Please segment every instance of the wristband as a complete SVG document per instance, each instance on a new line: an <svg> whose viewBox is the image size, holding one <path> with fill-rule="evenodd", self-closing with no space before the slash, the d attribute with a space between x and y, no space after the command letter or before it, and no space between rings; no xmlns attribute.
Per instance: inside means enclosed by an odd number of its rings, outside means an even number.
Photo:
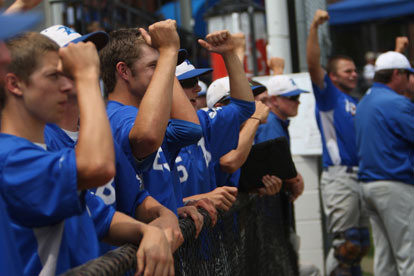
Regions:
<svg viewBox="0 0 414 276"><path fill-rule="evenodd" d="M258 120L261 125L262 122L260 121L262 120L256 117L252 116L248 118L250 119L254 119Z"/></svg>

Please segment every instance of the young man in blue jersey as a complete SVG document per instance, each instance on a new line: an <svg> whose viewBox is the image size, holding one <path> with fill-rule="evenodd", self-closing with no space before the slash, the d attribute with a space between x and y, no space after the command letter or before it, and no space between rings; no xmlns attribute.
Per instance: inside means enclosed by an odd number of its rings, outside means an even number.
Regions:
<svg viewBox="0 0 414 276"><path fill-rule="evenodd" d="M290 145L290 138L288 130L289 122L289 118L297 115L299 104L299 97L301 93L308 93L306 91L299 89L293 80L287 76L279 75L271 77L268 83L268 104L270 108L270 112L266 123L259 126L255 138L255 143L259 143L280 137L285 137ZM295 200L303 193L304 185L303 178L299 172L297 177L287 181L287 188L291 193L291 201Z"/></svg>
<svg viewBox="0 0 414 276"><path fill-rule="evenodd" d="M413 154L414 146L414 105L406 95L409 86L410 78L414 71L406 57L400 53L391 51L380 55L376 60L375 69L374 83L358 105L355 122L356 126L356 135L359 163L359 170L358 175L363 191L363 200L367 208L370 220L375 248L374 269L375 275L414 275L414 179L413 168L414 158Z"/></svg>
<svg viewBox="0 0 414 276"><path fill-rule="evenodd" d="M12 62L5 77L4 98L0 139L3 146L0 154L2 177L1 192L5 200L24 266L24 275L61 273L70 268L97 257L99 253L98 237L116 245L128 242L141 243L141 250L137 254L138 272L145 272L163 271L165 276L173 271L173 261L170 247L162 231L154 227L150 227L124 215L107 208L99 198L83 190L105 185L115 174L113 143L111 133L99 87L99 60L95 46L91 43L80 43L60 49L57 44L44 36L36 33L27 33L7 42L12 56ZM48 150L44 142L44 128L46 123L58 122L63 116L69 92L76 85L81 122L78 143L76 149L68 148L53 152ZM160 248L153 247L154 238L164 247ZM75 85L66 75L71 76Z"/></svg>
<svg viewBox="0 0 414 276"><path fill-rule="evenodd" d="M151 25L148 32L143 29L124 29L115 31L110 34L110 40L107 46L100 52L102 76L108 95L107 111L113 132L114 137L138 173L142 175L143 182L150 195L162 204L180 216L191 216L195 223L198 234L201 229L203 219L194 206L184 206L176 169L173 162L181 147L194 143L198 140L201 134L201 129L196 115L174 75L179 45L179 39L176 29L176 24L174 20L166 20ZM143 172L137 169L137 163L143 162L142 158L150 161L150 170Z"/></svg>
<svg viewBox="0 0 414 276"><path fill-rule="evenodd" d="M321 189L324 211L327 218L327 229L334 237L331 250L328 256L326 264L328 274L339 275L361 275L360 260L366 253L369 247L369 238L368 221L360 201L361 189L357 181L358 160L356 149L354 118L357 102L350 94L357 84L357 74L355 64L349 57L343 56L332 57L328 62L326 73L320 63L320 48L318 40L318 27L329 19L328 12L321 10L317 10L310 28L307 43L307 57L308 69L311 77L316 103L316 119L321 133L323 148L323 165L324 169L321 179Z"/></svg>
<svg viewBox="0 0 414 276"><path fill-rule="evenodd" d="M181 245L183 238L181 234L176 216L169 210L160 204L153 198L148 193L144 188L139 177L118 144L114 142L115 150L116 172L115 177L104 186L97 188L91 190L103 200L106 205L110 205L117 210L141 221L159 227L163 230L171 245L171 250L174 251ZM65 112L62 120L58 122L58 125L48 124L45 129L45 138L48 148L52 150L58 150L64 147L75 147L79 132L79 108L76 95L76 90L74 89L68 93L68 102L65 107ZM55 25L44 30L40 33L47 36L56 42L61 47L67 46L70 42L89 41L93 42L96 46L98 51L104 47L108 41L108 37L106 33L102 32L96 32L82 36L73 30L65 26L59 25ZM101 253L103 253L112 247L101 244Z"/></svg>
<svg viewBox="0 0 414 276"><path fill-rule="evenodd" d="M253 95L242 65L236 53L236 43L234 37L227 31L219 31L208 35L205 40L199 40L200 45L212 52L220 54L223 58L229 77L231 102L228 106L204 110L198 110L197 114L203 130L203 136L197 144L182 149L176 161L180 176L180 180L183 186L183 192L186 197L185 200L195 200L206 197L212 201L218 209L228 210L236 199L237 187L217 187L215 178L214 165L224 154L237 147L240 125L253 114L255 108L254 104ZM200 89L197 83L198 77L212 70L210 69L196 69L187 61L177 66L176 75L195 109L195 99Z"/></svg>

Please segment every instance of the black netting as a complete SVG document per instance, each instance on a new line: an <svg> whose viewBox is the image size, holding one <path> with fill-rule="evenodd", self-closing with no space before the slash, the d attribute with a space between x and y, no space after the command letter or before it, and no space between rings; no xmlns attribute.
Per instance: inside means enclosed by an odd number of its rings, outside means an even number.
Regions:
<svg viewBox="0 0 414 276"><path fill-rule="evenodd" d="M176 275L190 276L195 275L249 275L298 275L297 257L289 238L289 204L285 199L283 194L262 197L244 194L239 194L238 198L230 211L220 213L217 225L213 229L206 211L200 210L205 219L204 227L197 240L194 239L195 231L194 225L190 219L180 219L180 226L184 236L185 242L174 255ZM121 247L83 265L69 271L63 275L133 275L136 264L135 254L137 247L129 244Z"/></svg>

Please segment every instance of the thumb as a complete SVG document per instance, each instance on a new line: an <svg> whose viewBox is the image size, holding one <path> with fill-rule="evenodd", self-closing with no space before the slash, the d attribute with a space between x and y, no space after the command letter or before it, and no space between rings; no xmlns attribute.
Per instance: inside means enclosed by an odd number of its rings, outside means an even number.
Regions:
<svg viewBox="0 0 414 276"><path fill-rule="evenodd" d="M139 32L140 31L143 38L148 45L152 45L151 37L149 33L143 28L139 28Z"/></svg>

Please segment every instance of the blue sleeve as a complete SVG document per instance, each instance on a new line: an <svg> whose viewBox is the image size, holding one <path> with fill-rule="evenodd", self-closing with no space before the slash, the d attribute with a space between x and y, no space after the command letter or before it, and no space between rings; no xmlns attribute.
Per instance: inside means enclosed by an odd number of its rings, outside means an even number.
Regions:
<svg viewBox="0 0 414 276"><path fill-rule="evenodd" d="M337 102L337 97L338 97L337 93L342 93L338 91L338 90L334 85L328 75L329 74L325 74L324 81L324 88L321 88L314 83L312 83L313 90L317 106L320 111L328 111L334 109Z"/></svg>
<svg viewBox="0 0 414 276"><path fill-rule="evenodd" d="M206 143L212 156L212 160L217 160L222 156L237 147L239 135L240 125L242 123L254 113L255 109L255 103L233 99L232 99L231 103L226 106L210 109L206 111L201 109L197 112L203 131L203 135L206 140Z"/></svg>
<svg viewBox="0 0 414 276"><path fill-rule="evenodd" d="M30 146L20 147L13 151L3 160L1 186L3 197L7 203L9 214L17 223L27 227L39 227L58 223L64 219L76 215L81 214L84 208L83 196L79 196L77 189L77 173L75 153L73 149L66 149L55 152L48 152L34 145Z"/></svg>
<svg viewBox="0 0 414 276"><path fill-rule="evenodd" d="M156 152L151 154L143 160L138 160L134 158L131 147L129 139L129 134L135 122L136 117L138 112L138 109L132 106L123 106L113 113L110 117L110 122L112 130L113 135L115 140L120 146L124 153L129 157L131 164L134 164L139 171L142 172L147 171L151 168L155 158Z"/></svg>
<svg viewBox="0 0 414 276"><path fill-rule="evenodd" d="M115 213L115 209L110 206L104 204L102 199L90 192L87 192L85 196L86 204L89 211L92 219L94 223L96 232L99 240L100 240L106 236L109 230L113 217Z"/></svg>
<svg viewBox="0 0 414 276"><path fill-rule="evenodd" d="M236 106L238 110L238 114L239 122L240 125L245 122L248 118L252 116L255 111L255 103L254 101L252 102L240 100L232 98L231 99L231 104L232 104Z"/></svg>
<svg viewBox="0 0 414 276"><path fill-rule="evenodd" d="M165 156L166 154L167 160L169 165L173 164L181 148L185 147L189 145L197 143L201 138L203 133L200 125L187 121L176 119L171 119L167 127L165 136L164 151Z"/></svg>

